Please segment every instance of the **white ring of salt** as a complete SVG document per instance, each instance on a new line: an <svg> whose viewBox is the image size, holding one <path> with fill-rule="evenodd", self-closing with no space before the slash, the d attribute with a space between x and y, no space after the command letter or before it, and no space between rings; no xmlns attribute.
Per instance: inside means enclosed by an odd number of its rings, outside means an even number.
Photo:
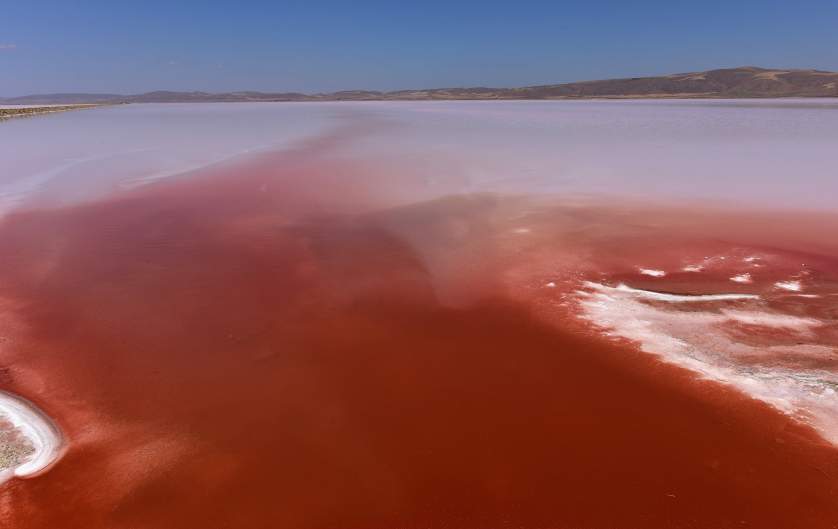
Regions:
<svg viewBox="0 0 838 529"><path fill-rule="evenodd" d="M27 477L36 475L48 469L62 454L64 446L64 437L57 425L34 404L23 398L0 390L0 415L6 419L25 437L32 443L34 450L33 454L22 463L11 469L13 475L17 477ZM0 476L0 483L4 480Z"/></svg>

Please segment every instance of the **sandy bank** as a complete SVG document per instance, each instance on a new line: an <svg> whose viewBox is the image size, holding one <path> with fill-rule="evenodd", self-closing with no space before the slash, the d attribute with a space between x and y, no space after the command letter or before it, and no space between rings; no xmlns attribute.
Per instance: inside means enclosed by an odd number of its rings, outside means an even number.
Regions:
<svg viewBox="0 0 838 529"><path fill-rule="evenodd" d="M0 121L17 117L26 117L45 114L90 108L94 108L102 105L79 104L81 105L65 105L35 106L24 106L17 108L0 108Z"/></svg>

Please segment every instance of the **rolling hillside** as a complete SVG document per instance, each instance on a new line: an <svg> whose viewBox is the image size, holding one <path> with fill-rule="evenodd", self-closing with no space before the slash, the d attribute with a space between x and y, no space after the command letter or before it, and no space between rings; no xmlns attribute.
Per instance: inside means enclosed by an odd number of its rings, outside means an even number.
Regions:
<svg viewBox="0 0 838 529"><path fill-rule="evenodd" d="M159 91L133 95L105 94L46 94L0 99L0 104L68 104L91 103L192 102L304 101L424 100L565 99L594 98L754 98L787 97L838 97L838 73L815 70L784 70L753 67L742 67L660 76L601 80L515 88L488 88L484 87L405 90L386 92L363 90L355 90L321 94L285 93L271 93L250 91L222 93Z"/></svg>

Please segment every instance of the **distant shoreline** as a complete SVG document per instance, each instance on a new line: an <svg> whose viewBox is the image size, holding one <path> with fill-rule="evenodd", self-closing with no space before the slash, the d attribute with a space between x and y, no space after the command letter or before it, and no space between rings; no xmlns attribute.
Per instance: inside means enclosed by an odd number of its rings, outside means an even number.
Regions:
<svg viewBox="0 0 838 529"><path fill-rule="evenodd" d="M32 106L23 106L20 108L0 108L0 121L22 117L28 117L46 114L61 112L99 107L104 105L98 104L75 104L71 105L54 105Z"/></svg>

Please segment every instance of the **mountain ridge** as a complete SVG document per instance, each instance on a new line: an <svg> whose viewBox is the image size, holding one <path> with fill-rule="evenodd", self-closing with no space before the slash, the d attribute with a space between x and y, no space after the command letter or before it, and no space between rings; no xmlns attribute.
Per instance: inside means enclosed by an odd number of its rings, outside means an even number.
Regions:
<svg viewBox="0 0 838 529"><path fill-rule="evenodd" d="M197 91L170 91L162 90L130 95L85 93L40 94L6 98L0 98L0 104L68 104L93 103L192 102L319 101L517 100L583 99L602 98L722 98L819 97L838 97L838 72L809 69L774 69L746 66L740 67L654 76L610 79L510 88L466 87L398 90L394 91L350 90L322 93L240 91L217 93Z"/></svg>

